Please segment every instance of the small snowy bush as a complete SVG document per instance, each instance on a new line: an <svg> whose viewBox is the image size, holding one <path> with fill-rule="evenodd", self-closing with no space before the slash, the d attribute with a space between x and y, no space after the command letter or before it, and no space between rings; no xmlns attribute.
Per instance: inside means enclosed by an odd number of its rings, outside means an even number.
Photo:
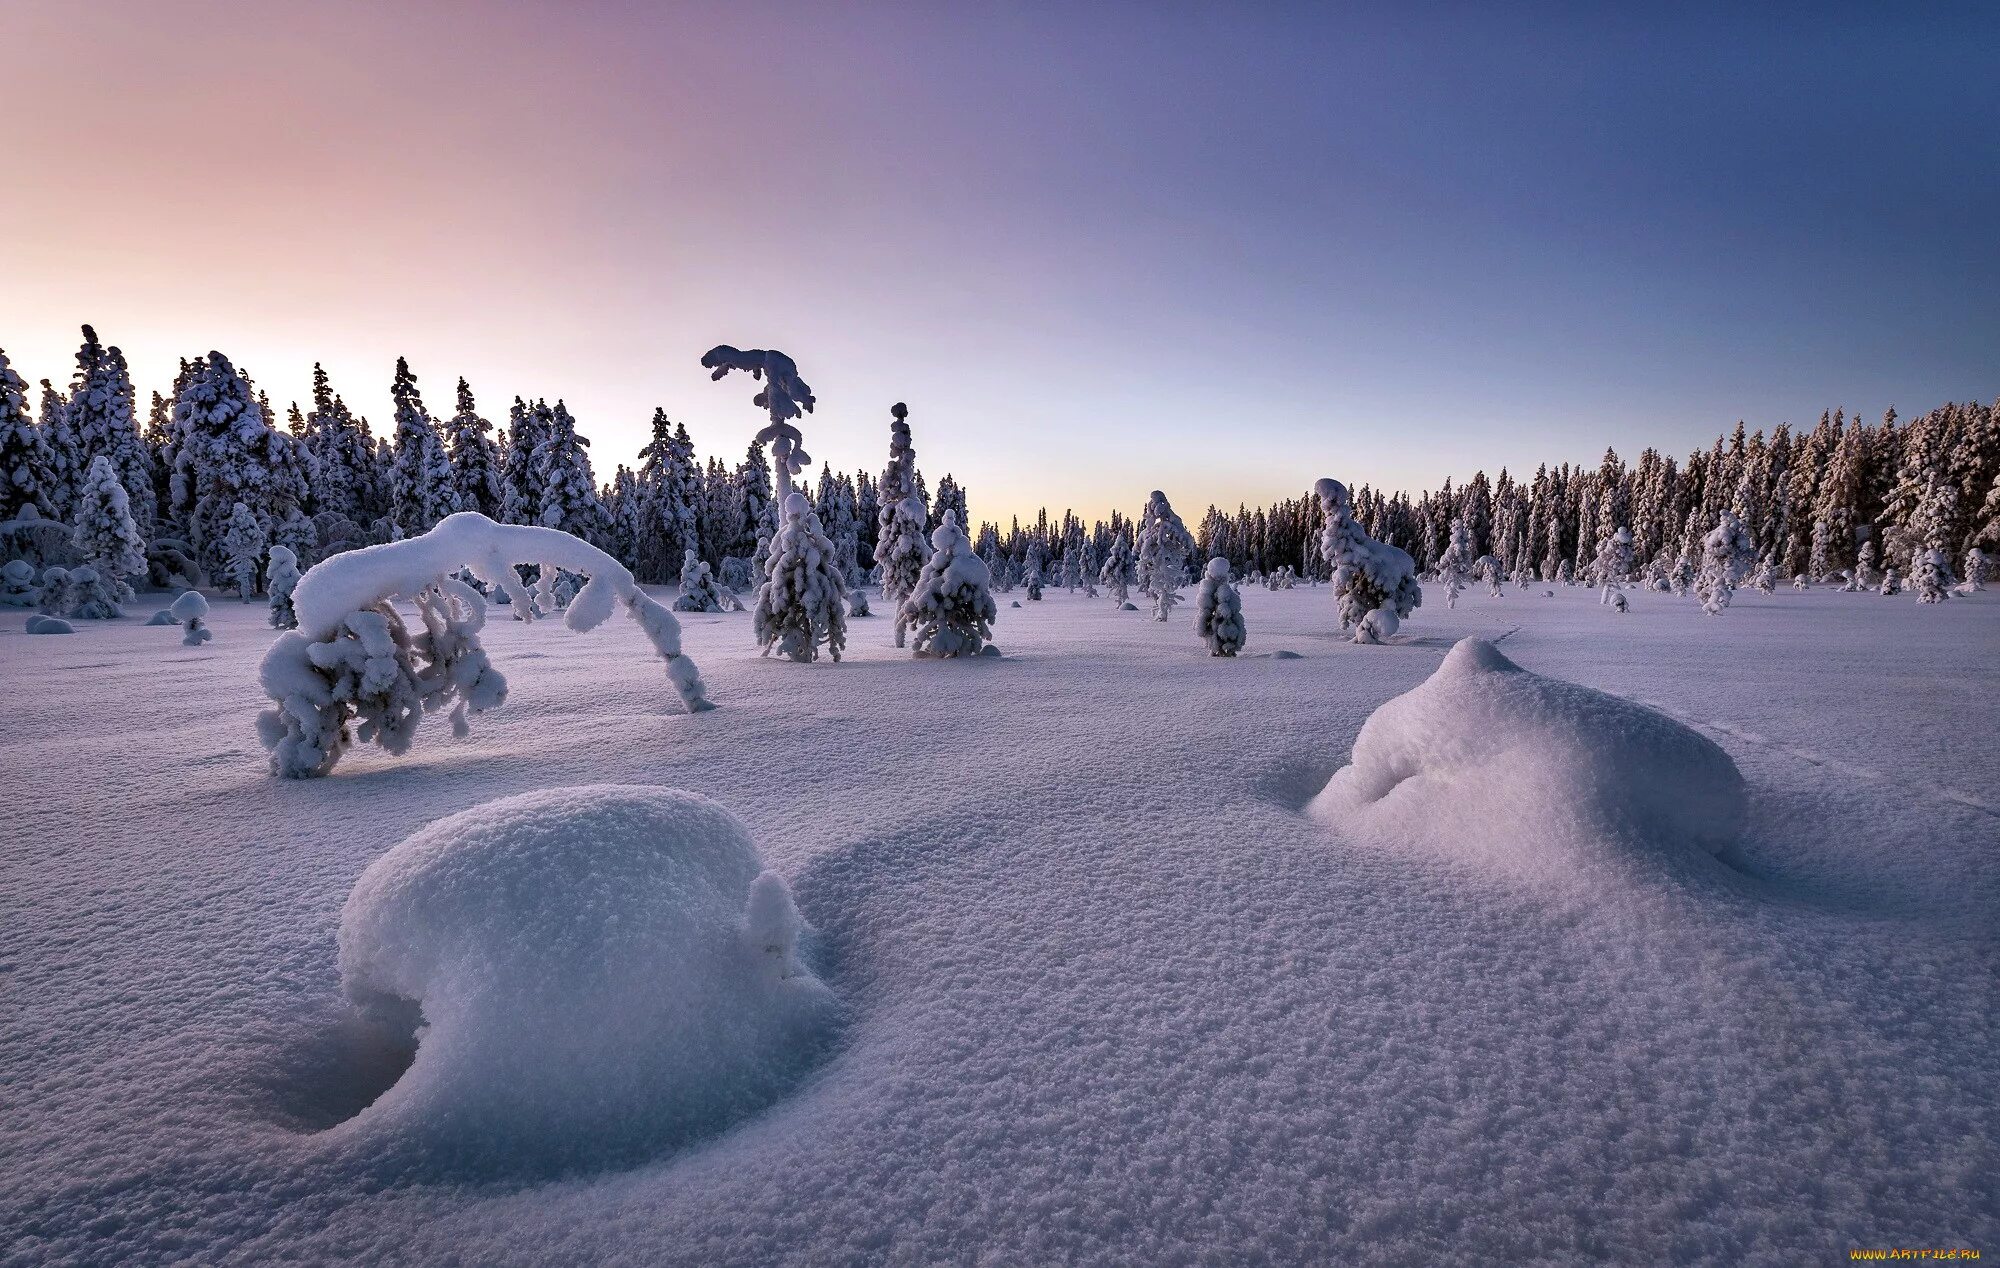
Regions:
<svg viewBox="0 0 2000 1268"><path fill-rule="evenodd" d="M205 598L198 591L190 590L178 596L167 610L174 619L182 625L185 631L183 642L186 646L198 646L211 640L213 636L206 622L209 607Z"/></svg>
<svg viewBox="0 0 2000 1268"><path fill-rule="evenodd" d="M799 955L804 926L783 879L764 870L749 831L721 805L691 793L649 787L589 786L531 792L462 811L421 829L366 868L343 907L338 935L339 968L345 991L366 1019L417 1037L415 1059L400 1080L344 1130L446 1165L484 1171L558 1171L607 1165L699 1139L770 1103L822 1053L838 1011L834 997Z"/></svg>
<svg viewBox="0 0 2000 1268"><path fill-rule="evenodd" d="M956 510L948 510L932 535L933 553L920 575L917 586L899 607L895 635L898 648L904 645L906 631L915 630L914 654L920 657L949 657L977 655L991 635L990 625L998 613L989 588L990 574L957 523Z"/></svg>
<svg viewBox="0 0 2000 1268"><path fill-rule="evenodd" d="M1895 567L1888 567L1884 572L1878 591L1881 596L1892 597L1900 594L1903 588L1901 579Z"/></svg>
<svg viewBox="0 0 2000 1268"><path fill-rule="evenodd" d="M1335 480L1323 477L1314 486L1326 518L1321 538L1321 553L1333 568L1334 595L1339 605L1342 631L1353 629L1356 643L1381 643L1396 633L1402 620L1422 604L1422 594L1410 556L1398 548L1371 539L1354 517L1346 486Z"/></svg>
<svg viewBox="0 0 2000 1268"><path fill-rule="evenodd" d="M1136 580L1135 561L1122 533L1114 533L1098 578L1099 582L1109 590L1115 604L1120 610L1128 606L1130 589Z"/></svg>
<svg viewBox="0 0 2000 1268"><path fill-rule="evenodd" d="M244 603L251 602L257 594L261 561L268 547L269 535L263 525L244 503L238 502L234 504L223 541L223 552L227 562L227 576Z"/></svg>
<svg viewBox="0 0 2000 1268"><path fill-rule="evenodd" d="M61 598L62 615L89 620L116 619L124 614L120 603L133 597L130 588L114 578L107 578L91 565L85 563L67 572Z"/></svg>
<svg viewBox="0 0 2000 1268"><path fill-rule="evenodd" d="M753 630L764 655L776 647L780 654L796 662L812 662L822 644L837 663L845 646L845 576L832 541L826 536L808 500L798 491L786 495L781 526L767 556L767 580L759 587L753 612Z"/></svg>
<svg viewBox="0 0 2000 1268"><path fill-rule="evenodd" d="M1951 588L1958 583L1950 570L1947 556L1941 549L1924 549L1914 553L1909 584L1920 603L1933 604L1945 601L1950 596Z"/></svg>
<svg viewBox="0 0 2000 1268"><path fill-rule="evenodd" d="M266 581L269 598L269 620L272 627L279 629L294 629L298 623L293 597L300 575L294 550L281 545L273 545L269 550Z"/></svg>
<svg viewBox="0 0 2000 1268"><path fill-rule="evenodd" d="M1600 589L1600 603L1609 605L1613 594L1621 591L1632 566L1634 540L1629 528L1621 526L1614 532L1608 533L1600 539L1592 569L1592 579Z"/></svg>
<svg viewBox="0 0 2000 1268"><path fill-rule="evenodd" d="M1696 582L1696 589L1707 615L1719 615L1729 607L1732 593L1742 579L1750 561L1755 558L1754 546L1740 519L1733 512L1721 511L1717 525L1704 537L1701 569Z"/></svg>
<svg viewBox="0 0 2000 1268"><path fill-rule="evenodd" d="M1486 641L1467 639L1459 642L1426 682L1376 709L1355 740L1351 760L1312 802L1311 812L1354 840L1446 852L1518 877L1539 877L1563 885L1585 882L1601 866L1640 859L1705 860L1736 839L1748 810L1744 782L1731 758L1709 739L1662 714L1616 696L1522 670Z"/></svg>
<svg viewBox="0 0 2000 1268"><path fill-rule="evenodd" d="M850 590L847 596L847 605L849 618L864 618L872 615L867 592L863 589L858 587Z"/></svg>
<svg viewBox="0 0 2000 1268"><path fill-rule="evenodd" d="M679 592L673 606L676 611L695 612L716 612L722 610L721 596L708 564L697 559L695 552L691 549L686 551L680 574Z"/></svg>
<svg viewBox="0 0 2000 1268"><path fill-rule="evenodd" d="M1198 590L1196 632L1206 642L1212 656L1235 657L1246 643L1246 631L1238 590L1230 583L1228 560L1219 557L1209 560Z"/></svg>
<svg viewBox="0 0 2000 1268"><path fill-rule="evenodd" d="M1988 555L1981 548L1973 548L1966 552L1964 564L1964 581L1961 588L1963 592L1969 593L1986 590L1985 583L1990 575L1991 567Z"/></svg>
<svg viewBox="0 0 2000 1268"><path fill-rule="evenodd" d="M1449 544L1438 561L1438 581L1444 589L1448 609L1455 609L1456 599L1467 583L1474 563L1474 545L1470 531L1462 517L1457 517L1451 523Z"/></svg>
<svg viewBox="0 0 2000 1268"><path fill-rule="evenodd" d="M710 707L697 667L681 653L679 626L670 612L646 595L623 566L596 548L562 531L539 526L497 524L477 512L459 512L417 537L333 555L306 572L293 593L299 628L281 635L262 662L259 679L274 705L259 716L259 729L276 775L307 778L328 773L356 739L379 744L392 755L406 752L422 714L448 708L455 734L467 732L466 712L498 707L508 686L479 643L487 606L479 592L457 576L461 569L508 593L516 614L534 615L534 604L515 568L530 560L590 577L565 614L565 626L578 633L594 629L621 606L647 636L685 707L694 712ZM397 598L415 604L422 629L412 632L393 603Z"/></svg>
<svg viewBox="0 0 2000 1268"><path fill-rule="evenodd" d="M13 559L0 566L0 605L19 607L35 606L39 602L40 588L34 584L35 569L32 565L21 559Z"/></svg>

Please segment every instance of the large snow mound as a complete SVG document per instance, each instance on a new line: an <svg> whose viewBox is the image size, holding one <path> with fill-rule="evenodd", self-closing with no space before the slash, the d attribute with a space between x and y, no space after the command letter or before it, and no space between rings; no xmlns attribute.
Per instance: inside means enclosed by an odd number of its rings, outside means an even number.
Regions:
<svg viewBox="0 0 2000 1268"><path fill-rule="evenodd" d="M1744 782L1732 758L1707 738L1656 711L1603 692L1524 671L1485 640L1470 638L1458 642L1428 680L1379 707L1361 727L1349 765L1339 770L1310 806L1314 815L1360 837L1436 849L1519 874L1571 874L1580 866L1633 855L1713 856L1736 839L1747 812Z"/></svg>
<svg viewBox="0 0 2000 1268"><path fill-rule="evenodd" d="M465 1168L506 1170L590 1167L639 1156L713 1130L767 1103L810 1062L834 1016L834 997L798 958L799 918L783 879L762 871L758 852L744 824L720 805L695 794L653 787L602 785L547 790L498 800L439 820L412 835L365 870L346 903L338 934L340 973L351 999L378 1022L418 1027L415 1062L393 1087L341 1130Z"/></svg>

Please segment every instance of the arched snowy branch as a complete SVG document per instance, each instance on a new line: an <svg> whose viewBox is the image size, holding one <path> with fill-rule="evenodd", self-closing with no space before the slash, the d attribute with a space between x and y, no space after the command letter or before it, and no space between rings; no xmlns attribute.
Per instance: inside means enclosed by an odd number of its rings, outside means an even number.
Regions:
<svg viewBox="0 0 2000 1268"><path fill-rule="evenodd" d="M728 345L717 345L702 356L701 363L717 381L733 370L746 371L766 385L752 400L755 405L768 411L769 423L757 433L755 440L770 447L782 494L790 491L790 479L810 463L810 458L800 446L803 434L790 421L814 410L815 398L810 388L799 376L794 360L780 351L760 349L738 349Z"/></svg>
<svg viewBox="0 0 2000 1268"><path fill-rule="evenodd" d="M306 572L292 595L299 627L278 639L264 659L259 678L274 704L258 720L276 775L305 778L328 773L355 738L379 743L394 754L406 751L419 716L450 705L455 732L465 733L465 714L499 706L507 685L478 642L487 607L481 594L456 576L461 570L506 593L517 615L535 616L535 599L514 568L530 563L586 575L590 580L567 607L563 623L576 633L594 629L622 605L666 663L668 676L689 712L711 708L697 667L681 651L679 624L669 611L642 591L629 571L606 553L569 534L545 527L498 524L474 511L450 515L422 536L334 555ZM424 629L413 635L392 605L398 598L416 604Z"/></svg>

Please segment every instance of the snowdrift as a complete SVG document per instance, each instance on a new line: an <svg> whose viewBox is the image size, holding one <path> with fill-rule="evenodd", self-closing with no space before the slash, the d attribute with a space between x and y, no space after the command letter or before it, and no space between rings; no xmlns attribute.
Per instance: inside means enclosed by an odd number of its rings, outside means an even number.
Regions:
<svg viewBox="0 0 2000 1268"><path fill-rule="evenodd" d="M1652 710L1606 693L1521 670L1485 640L1459 641L1428 681L1376 709L1358 735L1350 764L1338 771L1310 806L1312 814L1362 839L1408 843L1517 875L1561 879L1636 855L1711 857L1736 838L1746 814L1745 784L1732 759L1709 739Z"/></svg>
<svg viewBox="0 0 2000 1268"><path fill-rule="evenodd" d="M490 1172L587 1168L646 1154L714 1130L768 1102L809 1064L834 1019L834 997L796 956L801 923L783 879L761 871L758 852L743 824L722 806L694 794L650 787L603 785L549 790L502 799L437 821L411 836L365 870L345 905L338 936L342 984L371 1022L417 1034L415 1061L394 1086L340 1130L453 1167Z"/></svg>

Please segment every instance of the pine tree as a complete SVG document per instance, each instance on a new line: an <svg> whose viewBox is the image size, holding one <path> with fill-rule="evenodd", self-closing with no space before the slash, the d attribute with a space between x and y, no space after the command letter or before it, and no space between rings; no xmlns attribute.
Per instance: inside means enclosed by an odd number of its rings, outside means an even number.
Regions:
<svg viewBox="0 0 2000 1268"><path fill-rule="evenodd" d="M1206 642L1212 656L1235 657L1244 645L1247 639L1239 592L1229 581L1229 564L1226 558L1216 557L1208 562L1197 596L1196 633Z"/></svg>
<svg viewBox="0 0 2000 1268"><path fill-rule="evenodd" d="M1112 532L1103 564L1098 577L1099 582L1110 590L1114 603L1121 610L1129 606L1130 589L1137 581L1135 558L1123 532Z"/></svg>
<svg viewBox="0 0 2000 1268"><path fill-rule="evenodd" d="M1466 584L1474 561L1472 536L1464 519L1460 517L1452 521L1448 545L1438 560L1438 579L1445 589L1448 608L1455 608L1456 598Z"/></svg>
<svg viewBox="0 0 2000 1268"><path fill-rule="evenodd" d="M1718 512L1718 524L1704 537L1701 569L1697 583L1697 591L1703 602L1703 610L1710 615L1718 615L1729 607L1731 596L1754 556L1754 546L1742 522L1732 511Z"/></svg>
<svg viewBox="0 0 2000 1268"><path fill-rule="evenodd" d="M243 502L234 503L223 543L223 551L227 559L227 577L245 603L251 602L258 592L261 561L269 548L268 532L265 527Z"/></svg>
<svg viewBox="0 0 2000 1268"><path fill-rule="evenodd" d="M269 598L269 620L272 627L280 630L297 628L298 622L293 596L300 577L297 557L293 550L283 545L273 545L269 549L266 582Z"/></svg>
<svg viewBox="0 0 2000 1268"><path fill-rule="evenodd" d="M536 456L543 444L544 419L541 413L516 396L510 411L510 424L503 448L502 474L504 482L502 513L505 522L517 524L539 524L543 499L544 479Z"/></svg>
<svg viewBox="0 0 2000 1268"><path fill-rule="evenodd" d="M606 518L596 487L587 451L588 441L580 436L563 402L559 400L552 411L538 401L536 411L543 439L534 457L543 479L539 523L546 527L556 528L595 544L605 534Z"/></svg>
<svg viewBox="0 0 2000 1268"><path fill-rule="evenodd" d="M767 578L759 588L753 613L753 631L765 655L775 646L782 655L800 663L814 660L822 644L837 663L845 646L844 579L837 565L835 550L802 492L793 491L786 495L779 532L772 541L767 557Z"/></svg>
<svg viewBox="0 0 2000 1268"><path fill-rule="evenodd" d="M128 496L108 455L94 457L73 507L76 524L71 546L83 563L93 570L105 589L105 611L74 613L86 616L116 616L121 614L115 605L133 598L127 578L146 576L147 565L144 541L130 509Z"/></svg>
<svg viewBox="0 0 2000 1268"><path fill-rule="evenodd" d="M57 518L68 521L75 495L85 469L80 441L72 422L66 400L48 379L42 379L40 385L42 390L40 429L49 457L50 480L47 492Z"/></svg>
<svg viewBox="0 0 2000 1268"><path fill-rule="evenodd" d="M900 402L892 406L890 457L880 481L880 508L878 514L878 537L873 557L879 568L885 603L898 606L910 594L930 557L924 526L928 510L915 491L915 452L912 444L906 405Z"/></svg>
<svg viewBox="0 0 2000 1268"><path fill-rule="evenodd" d="M48 519L58 518L53 490L54 478L50 452L43 434L30 417L26 401L27 384L12 368L4 351L0 349L0 523L30 516Z"/></svg>
<svg viewBox="0 0 2000 1268"><path fill-rule="evenodd" d="M174 505L186 507L188 535L201 566L213 575L224 575L232 559L223 546L237 504L242 504L266 526L275 503L274 492L289 443L270 427L254 398L250 384L221 353L212 351L190 374L174 406L174 424L178 438L172 486Z"/></svg>
<svg viewBox="0 0 2000 1268"><path fill-rule="evenodd" d="M311 411L305 415L301 442L311 464L313 479L312 505L322 514L338 515L360 530L377 516L377 474L373 440L364 421L356 417L332 390L323 366L316 362L313 369L313 398Z"/></svg>
<svg viewBox="0 0 2000 1268"><path fill-rule="evenodd" d="M974 554L953 510L948 510L943 521L932 535L934 553L924 567L914 588L897 608L896 646L903 647L907 631L915 630L913 651L916 656L943 658L978 655L991 636L990 626L998 611L989 587L991 579L987 566Z"/></svg>
<svg viewBox="0 0 2000 1268"><path fill-rule="evenodd" d="M1354 518L1350 495L1344 484L1324 477L1314 485L1324 517L1319 553L1333 568L1334 593L1339 605L1343 631L1352 627L1356 643L1380 643L1397 633L1401 621L1422 603L1422 593L1416 579L1414 562L1406 551L1371 538Z"/></svg>
<svg viewBox="0 0 2000 1268"><path fill-rule="evenodd" d="M424 405L416 379L405 358L398 358L392 388L396 425L391 474L393 506L392 517L406 537L428 532L439 520L460 509L453 468L435 426Z"/></svg>
<svg viewBox="0 0 2000 1268"><path fill-rule="evenodd" d="M474 395L462 376L457 382L455 414L446 426L445 436L453 480L455 508L462 510L473 510L495 519L502 515L507 491L503 477L500 448L493 436L493 425L477 412Z"/></svg>
<svg viewBox="0 0 2000 1268"><path fill-rule="evenodd" d="M639 507L635 571L643 582L666 583L680 577L683 560L700 549L698 509L700 494L693 445L684 425L672 425L662 409L655 409L650 442L640 451L641 465L637 475Z"/></svg>
<svg viewBox="0 0 2000 1268"><path fill-rule="evenodd" d="M133 518L143 532L150 531L155 519L153 473L149 454L142 441L134 414L134 391L125 359L118 347L103 348L92 326L83 326L84 343L77 354L77 368L67 403L67 424L74 432L80 467L76 491L80 493L94 459L101 455L110 461L121 485L127 489Z"/></svg>
<svg viewBox="0 0 2000 1268"><path fill-rule="evenodd" d="M1194 549L1194 543L1180 518L1174 511L1162 491L1153 490L1142 515L1142 525L1136 542L1137 574L1142 591L1151 595L1155 603L1154 620L1165 622L1175 603L1179 601L1178 587L1184 583L1188 560Z"/></svg>

